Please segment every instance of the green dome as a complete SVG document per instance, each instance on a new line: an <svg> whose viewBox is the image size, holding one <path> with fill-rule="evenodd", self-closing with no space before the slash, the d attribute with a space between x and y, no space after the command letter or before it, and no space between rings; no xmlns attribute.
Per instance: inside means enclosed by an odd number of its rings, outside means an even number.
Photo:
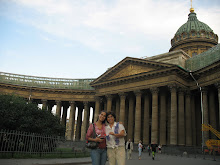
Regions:
<svg viewBox="0 0 220 165"><path fill-rule="evenodd" d="M206 32L213 32L213 30L206 24L198 20L196 16L196 13L192 12L187 16L189 16L188 19L188 21L180 27L177 31L175 35L180 35L185 32L188 33L192 31L199 32L203 31Z"/></svg>

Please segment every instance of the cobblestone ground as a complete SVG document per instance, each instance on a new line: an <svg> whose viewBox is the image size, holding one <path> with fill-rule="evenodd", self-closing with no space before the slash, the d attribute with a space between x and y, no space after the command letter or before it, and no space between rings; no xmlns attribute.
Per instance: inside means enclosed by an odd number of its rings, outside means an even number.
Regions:
<svg viewBox="0 0 220 165"><path fill-rule="evenodd" d="M203 157L197 157L195 158L194 156L189 158L186 156L182 157L178 156L174 156L162 154L156 154L155 160L152 160L151 156L148 156L148 153L144 152L142 155L141 160L138 160L138 153L133 151L132 156L132 160L126 160L126 165L220 165L220 157L216 157L216 161L214 161L214 157L203 159ZM0 159L0 165L92 165L91 162L91 158L89 157L87 158L80 158L74 159L70 158L62 159ZM105 165L109 165L108 161Z"/></svg>
<svg viewBox="0 0 220 165"><path fill-rule="evenodd" d="M154 160L152 160L152 157L148 155L149 154L145 152L143 153L142 154L141 160L138 160L138 154L137 152L133 152L132 156L132 160L126 160L126 165L163 165L215 165L220 164L220 160L214 161L212 160L214 159L205 159L205 160L202 158L192 158L176 156L167 155L163 154L159 154L157 153ZM108 163L106 164L108 165Z"/></svg>

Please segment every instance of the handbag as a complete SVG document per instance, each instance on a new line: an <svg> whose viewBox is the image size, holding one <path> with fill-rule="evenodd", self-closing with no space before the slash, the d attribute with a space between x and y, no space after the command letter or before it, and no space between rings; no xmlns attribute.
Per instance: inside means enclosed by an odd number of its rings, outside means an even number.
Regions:
<svg viewBox="0 0 220 165"><path fill-rule="evenodd" d="M87 141L86 146L86 148L92 149L96 149L98 147L98 143L94 141ZM96 135L94 123L93 124L93 138L96 138Z"/></svg>

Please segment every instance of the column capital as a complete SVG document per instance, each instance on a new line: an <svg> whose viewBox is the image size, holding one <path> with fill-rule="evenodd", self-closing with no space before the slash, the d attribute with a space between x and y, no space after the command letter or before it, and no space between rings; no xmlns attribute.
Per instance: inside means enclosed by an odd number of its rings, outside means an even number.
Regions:
<svg viewBox="0 0 220 165"><path fill-rule="evenodd" d="M59 100L55 100L56 104L61 104L61 101Z"/></svg>
<svg viewBox="0 0 220 165"><path fill-rule="evenodd" d="M187 88L185 94L186 92L186 96L191 96L191 91L188 89Z"/></svg>
<svg viewBox="0 0 220 165"><path fill-rule="evenodd" d="M219 91L220 89L220 81L219 81L215 83L215 85Z"/></svg>
<svg viewBox="0 0 220 165"><path fill-rule="evenodd" d="M84 106L88 106L89 102L87 101L83 101L83 104Z"/></svg>
<svg viewBox="0 0 220 165"><path fill-rule="evenodd" d="M171 92L176 92L177 90L177 86L178 88L177 84L173 83L174 84L169 84L168 87L169 88Z"/></svg>
<svg viewBox="0 0 220 165"><path fill-rule="evenodd" d="M201 87L202 92L207 94L208 92L208 88L206 87Z"/></svg>
<svg viewBox="0 0 220 165"><path fill-rule="evenodd" d="M133 91L136 96L141 96L142 95L142 91L140 90L136 90L134 91Z"/></svg>
<svg viewBox="0 0 220 165"><path fill-rule="evenodd" d="M113 95L112 94L108 94L104 96L108 99L112 99L113 97Z"/></svg>
<svg viewBox="0 0 220 165"><path fill-rule="evenodd" d="M102 99L98 96L93 97L95 98L95 100L100 102L101 100Z"/></svg>
<svg viewBox="0 0 220 165"><path fill-rule="evenodd" d="M157 94L159 92L159 88L157 87L154 87L150 88L151 93L153 94Z"/></svg>
<svg viewBox="0 0 220 165"><path fill-rule="evenodd" d="M76 102L74 101L69 101L69 102L71 106L76 104Z"/></svg>
<svg viewBox="0 0 220 165"><path fill-rule="evenodd" d="M187 90L187 88L183 87L177 87L179 93L185 93Z"/></svg>
<svg viewBox="0 0 220 165"><path fill-rule="evenodd" d="M127 94L123 92L117 94L121 97L119 98L126 98Z"/></svg>

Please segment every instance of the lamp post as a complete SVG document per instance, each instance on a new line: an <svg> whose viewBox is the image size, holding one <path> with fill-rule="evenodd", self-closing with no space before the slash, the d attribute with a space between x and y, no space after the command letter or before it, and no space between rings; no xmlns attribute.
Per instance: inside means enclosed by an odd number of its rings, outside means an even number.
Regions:
<svg viewBox="0 0 220 165"><path fill-rule="evenodd" d="M196 84L200 91L200 93L201 97L200 95L201 103L201 107L202 121L202 126L204 124L204 120L203 107L203 96L201 95L203 95L201 86L199 84L195 78L194 77L191 71L189 73L190 75L196 83ZM203 153L204 145L204 133L202 130L202 151Z"/></svg>

